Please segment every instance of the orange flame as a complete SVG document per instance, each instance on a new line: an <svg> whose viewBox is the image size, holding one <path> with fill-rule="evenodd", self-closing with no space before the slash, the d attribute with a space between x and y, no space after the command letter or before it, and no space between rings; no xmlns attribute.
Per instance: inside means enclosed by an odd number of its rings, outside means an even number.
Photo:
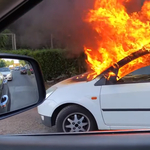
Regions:
<svg viewBox="0 0 150 150"><path fill-rule="evenodd" d="M108 81L111 76L115 76L117 75L113 72L108 72L107 77L104 78L107 78Z"/></svg>
<svg viewBox="0 0 150 150"><path fill-rule="evenodd" d="M85 21L91 24L92 28L98 33L99 37L96 37L98 47L96 50L87 48L86 46L84 47L85 53L87 56L87 63L94 72L95 73L89 74L88 78L92 76L93 78L100 74L108 68L130 54L144 48L150 51L150 44L149 46L150 40L150 1L145 1L140 11L139 12L135 12L128 14L124 4L132 0L95 0L95 5L93 10L90 10ZM146 55L138 58L132 61L121 68L118 73L118 77L122 77L131 72L135 70L145 66L150 65L150 54Z"/></svg>

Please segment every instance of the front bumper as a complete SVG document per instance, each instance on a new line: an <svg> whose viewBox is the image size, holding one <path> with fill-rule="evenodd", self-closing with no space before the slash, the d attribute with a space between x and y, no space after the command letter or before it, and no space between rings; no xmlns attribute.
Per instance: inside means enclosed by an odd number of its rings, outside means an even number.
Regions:
<svg viewBox="0 0 150 150"><path fill-rule="evenodd" d="M4 79L11 80L12 80L12 77L10 75L9 77L5 76L4 75Z"/></svg>
<svg viewBox="0 0 150 150"><path fill-rule="evenodd" d="M43 116L41 114L41 119L43 124L48 127L51 127L52 125L51 117Z"/></svg>
<svg viewBox="0 0 150 150"><path fill-rule="evenodd" d="M53 126L52 121L52 115L54 111L57 107L57 103L53 100L45 100L42 104L37 107L38 113L41 117L42 123L46 126L50 127Z"/></svg>
<svg viewBox="0 0 150 150"><path fill-rule="evenodd" d="M24 71L21 71L21 74L26 74L28 72Z"/></svg>

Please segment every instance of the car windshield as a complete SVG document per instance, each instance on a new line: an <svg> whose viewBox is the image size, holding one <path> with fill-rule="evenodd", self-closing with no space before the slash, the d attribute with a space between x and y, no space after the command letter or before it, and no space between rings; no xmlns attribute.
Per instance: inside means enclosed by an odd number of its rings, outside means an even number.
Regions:
<svg viewBox="0 0 150 150"><path fill-rule="evenodd" d="M27 68L23 67L20 69L23 70Z"/></svg>
<svg viewBox="0 0 150 150"><path fill-rule="evenodd" d="M10 69L8 68L0 68L0 72L10 72Z"/></svg>

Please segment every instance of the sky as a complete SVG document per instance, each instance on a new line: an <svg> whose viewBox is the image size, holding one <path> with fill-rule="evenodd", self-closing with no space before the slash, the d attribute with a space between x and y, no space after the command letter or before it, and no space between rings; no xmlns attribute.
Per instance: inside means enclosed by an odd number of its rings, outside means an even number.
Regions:
<svg viewBox="0 0 150 150"><path fill-rule="evenodd" d="M14 60L14 63L19 63L19 60L15 59L2 59L6 61L10 61Z"/></svg>

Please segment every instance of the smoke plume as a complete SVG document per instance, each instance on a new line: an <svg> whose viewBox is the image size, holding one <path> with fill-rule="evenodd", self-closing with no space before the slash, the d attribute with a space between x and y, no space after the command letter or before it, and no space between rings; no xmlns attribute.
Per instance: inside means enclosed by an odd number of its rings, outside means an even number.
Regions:
<svg viewBox="0 0 150 150"><path fill-rule="evenodd" d="M96 47L95 38L97 36L95 31L93 31L90 25L83 21L83 20L90 9L93 9L95 0L45 0L21 18L14 23L10 28L17 36L17 43L18 47L31 48L35 49L38 48L47 48L51 47L51 37L53 37L53 44L54 48L62 48L70 50L72 53L77 54L83 51L84 44L90 48ZM129 0L131 1L125 4L129 13L132 13L133 11L137 11L141 8L143 0Z"/></svg>

